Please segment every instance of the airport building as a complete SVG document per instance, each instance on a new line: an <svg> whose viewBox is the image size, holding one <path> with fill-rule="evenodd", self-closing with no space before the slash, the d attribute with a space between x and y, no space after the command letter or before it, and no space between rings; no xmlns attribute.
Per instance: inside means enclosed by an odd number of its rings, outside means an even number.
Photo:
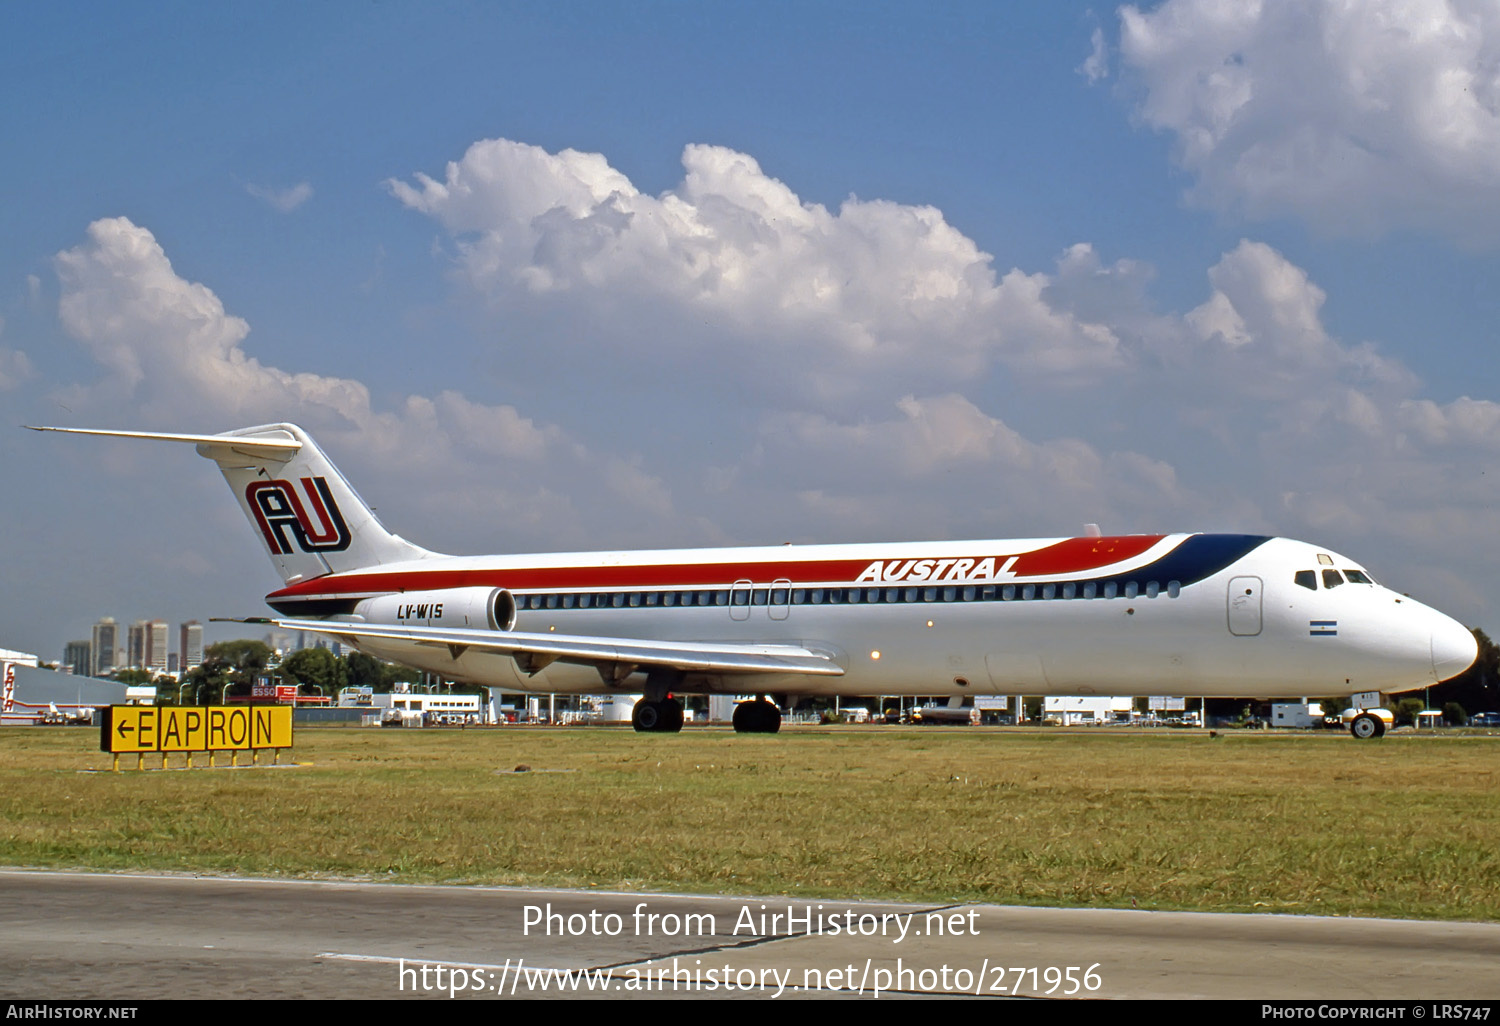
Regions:
<svg viewBox="0 0 1500 1026"><path fill-rule="evenodd" d="M33 654L10 650L0 649L0 662L21 666L38 667L40 662L39 657Z"/></svg>
<svg viewBox="0 0 1500 1026"><path fill-rule="evenodd" d="M1044 718L1054 719L1064 725L1099 724L1131 720L1134 700L1132 696L1051 696L1044 699Z"/></svg>
<svg viewBox="0 0 1500 1026"><path fill-rule="evenodd" d="M123 704L127 699L127 688L124 684L41 668L37 657L31 654L0 650L0 680L4 681L0 699L0 723L8 725L25 725L39 722L55 709L63 715L87 714L92 709L113 704Z"/></svg>

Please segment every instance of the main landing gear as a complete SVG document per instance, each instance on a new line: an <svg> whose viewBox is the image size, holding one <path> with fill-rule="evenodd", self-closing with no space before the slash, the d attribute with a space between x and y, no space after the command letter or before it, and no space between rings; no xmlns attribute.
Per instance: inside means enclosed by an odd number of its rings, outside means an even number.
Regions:
<svg viewBox="0 0 1500 1026"><path fill-rule="evenodd" d="M1362 713L1354 718L1350 725L1351 734L1357 739L1369 739L1382 737L1385 732L1385 725L1382 719L1370 713Z"/></svg>
<svg viewBox="0 0 1500 1026"><path fill-rule="evenodd" d="M773 734L778 732L781 724L781 713L775 704L761 698L754 701L739 703L735 708L732 719L734 730L738 733L762 733Z"/></svg>
<svg viewBox="0 0 1500 1026"><path fill-rule="evenodd" d="M633 706L632 723L636 732L680 732L684 722L684 708L682 703L671 696L671 691L682 684L682 673L658 668L648 675L643 698Z"/></svg>
<svg viewBox="0 0 1500 1026"><path fill-rule="evenodd" d="M653 701L643 698L633 706L632 723L636 732L679 732L682 728L684 720L684 707L677 699L669 698Z"/></svg>

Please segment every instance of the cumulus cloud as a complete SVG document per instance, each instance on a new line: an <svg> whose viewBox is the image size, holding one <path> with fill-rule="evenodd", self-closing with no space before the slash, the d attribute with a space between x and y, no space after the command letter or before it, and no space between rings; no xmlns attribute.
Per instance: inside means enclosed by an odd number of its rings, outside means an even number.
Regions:
<svg viewBox="0 0 1500 1026"><path fill-rule="evenodd" d="M410 394L391 410L377 409L363 381L288 371L261 363L243 350L250 325L229 313L212 289L179 276L151 232L121 217L90 224L87 241L58 255L55 262L62 288L59 313L64 329L90 352L105 374L97 383L66 386L56 396L69 410L133 410L149 424L219 430L268 421L295 420L365 461L410 475L433 507L480 505L512 526L523 521L538 533L582 531L580 518L556 484L564 472L598 474L616 502L649 516L670 507L670 498L574 441L559 426L538 424L509 405L485 405L449 389L431 397Z"/></svg>
<svg viewBox="0 0 1500 1026"><path fill-rule="evenodd" d="M1097 82L1109 76L1109 67L1107 47L1102 29L1096 27L1091 34L1091 53L1077 69L1091 84Z"/></svg>
<svg viewBox="0 0 1500 1026"><path fill-rule="evenodd" d="M88 226L89 242L59 254L55 262L62 289L58 310L64 329L86 347L108 374L102 382L80 389L95 398L135 396L168 409L241 420L253 414L291 407L316 407L352 420L368 410L369 393L358 381L287 372L260 364L240 347L250 330L245 320L227 313L218 297L206 286L179 278L153 234L123 218L99 220Z"/></svg>
<svg viewBox="0 0 1500 1026"><path fill-rule="evenodd" d="M1404 226L1437 231L1468 242L1492 245L1500 241L1500 8L1488 0L1315 0L1301 3L1224 3L1217 0L1168 0L1148 12L1130 4L1120 9L1121 66L1139 89L1138 114L1147 125L1175 136L1177 160L1198 179L1191 195L1204 204L1259 217L1292 214L1330 231L1367 234Z"/></svg>
<svg viewBox="0 0 1500 1026"><path fill-rule="evenodd" d="M1047 534L1076 531L1089 519L1104 523L1112 530L1154 530L1203 513L1209 505L1180 484L1173 466L1134 452L1101 450L1083 439L1066 437L1034 442L963 395L951 394L902 398L882 417L847 422L812 413L769 420L760 432L766 460L791 483L797 502L818 516L837 510L841 521L871 532L897 524L914 537L932 536L934 525L943 525L949 534L992 536L1010 531Z"/></svg>
<svg viewBox="0 0 1500 1026"><path fill-rule="evenodd" d="M34 375L34 369L25 352L0 346L0 391L7 391L15 388Z"/></svg>
<svg viewBox="0 0 1500 1026"><path fill-rule="evenodd" d="M996 270L990 257L935 209L852 198L835 210L806 202L747 155L707 145L686 148L682 183L657 197L644 195L603 156L488 139L473 146L442 175L387 183L394 197L444 226L460 281L489 304L498 324L554 303L589 315L593 353L626 353L642 385L636 401L675 410L683 389L661 393L652 372L678 382L733 382L705 435L721 447L734 443L729 421L753 431L736 460L716 457L693 475L697 498L732 535L807 538L809 525L828 525L817 537L1050 533L1093 519L1115 530L1220 529L1320 534L1336 524L1401 548L1447 544L1447 536L1394 536L1397 523L1423 529L1452 518L1418 516L1445 502L1467 470L1445 456L1459 443L1477 446L1487 412L1423 400L1416 375L1367 341L1340 339L1323 320L1327 295L1304 269L1266 243L1245 238L1205 270L1205 295L1188 310L1161 312L1148 295L1154 270L1131 258L1106 260L1086 241L1067 248L1052 268ZM1260 94L1236 77L1232 61L1203 116L1231 140L1238 111ZM1235 38L1254 38L1265 10L1225 5L1214 24ZM1150 16L1127 9L1126 21L1188 39L1170 20L1202 12L1170 4ZM763 373L766 366L793 370L819 386L803 392ZM545 344L557 351L585 344L566 331L553 331ZM1223 143L1211 135L1194 154L1205 161Z"/></svg>
<svg viewBox="0 0 1500 1026"><path fill-rule="evenodd" d="M1213 289L1209 299L1183 316L1184 321L1201 342L1209 344L1205 359L1219 368L1214 373L1246 393L1266 398L1286 398L1326 388L1336 378L1349 378L1391 385L1412 386L1416 380L1400 363L1380 356L1370 345L1346 346L1331 336L1322 322L1321 311L1327 296L1304 272L1271 246L1243 239L1235 249L1225 254L1207 273Z"/></svg>
<svg viewBox="0 0 1500 1026"><path fill-rule="evenodd" d="M1464 445L1495 449L1500 448L1500 404L1486 400L1478 400L1465 396L1444 405L1425 399L1402 401L1398 409L1399 425L1424 442L1434 446Z"/></svg>
<svg viewBox="0 0 1500 1026"><path fill-rule="evenodd" d="M246 192L278 212L288 213L300 206L312 197L314 191L310 183L303 181L293 186L280 190L253 184L245 184Z"/></svg>
<svg viewBox="0 0 1500 1026"><path fill-rule="evenodd" d="M553 154L534 146L497 138L476 143L437 180L422 173L387 185L400 202L437 220L456 240L461 272L472 287L495 302L517 304L562 295L587 295L591 304L649 304L655 317L673 319L654 344L659 349L681 344L684 324L709 324L712 330L699 341L731 334L748 365L794 358L825 391L847 390L852 382L912 373L955 382L997 363L1050 377L1092 377L1122 361L1119 343L1108 328L1049 307L1042 295L1050 279L1013 270L997 279L990 256L946 221L937 208L849 198L835 211L801 200L789 186L765 173L751 156L720 147L690 144L683 153L683 182L657 198L642 193L601 155L568 150Z"/></svg>

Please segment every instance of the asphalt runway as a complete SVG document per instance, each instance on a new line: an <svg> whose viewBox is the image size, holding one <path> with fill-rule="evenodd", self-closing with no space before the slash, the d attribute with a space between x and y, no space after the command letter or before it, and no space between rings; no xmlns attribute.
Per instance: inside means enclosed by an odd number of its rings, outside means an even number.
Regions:
<svg viewBox="0 0 1500 1026"><path fill-rule="evenodd" d="M410 998L608 997L753 998L945 995L1151 998L1480 1000L1500 998L1500 924L1454 923L961 905L937 906L483 887L447 887L177 876L83 874L0 870L0 996L23 999Z"/></svg>

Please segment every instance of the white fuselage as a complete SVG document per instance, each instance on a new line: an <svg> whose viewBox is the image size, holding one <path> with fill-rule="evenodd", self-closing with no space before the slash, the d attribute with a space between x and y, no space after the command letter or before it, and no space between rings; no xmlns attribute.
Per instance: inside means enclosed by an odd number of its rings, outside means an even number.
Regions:
<svg viewBox="0 0 1500 1026"><path fill-rule="evenodd" d="M796 645L829 656L844 672L843 676L690 674L675 690L687 692L883 695L1137 694L1266 698L1404 691L1460 673L1474 659L1474 638L1462 625L1420 603L1368 581L1361 566L1336 554L1288 539L1230 535L1170 535L881 545L857 545L426 559L320 578L267 596L278 610L317 612L334 620L658 641ZM506 654L365 637L356 643L370 653L464 681L531 692L640 691L640 673L605 682L596 667L556 661L530 674Z"/></svg>

